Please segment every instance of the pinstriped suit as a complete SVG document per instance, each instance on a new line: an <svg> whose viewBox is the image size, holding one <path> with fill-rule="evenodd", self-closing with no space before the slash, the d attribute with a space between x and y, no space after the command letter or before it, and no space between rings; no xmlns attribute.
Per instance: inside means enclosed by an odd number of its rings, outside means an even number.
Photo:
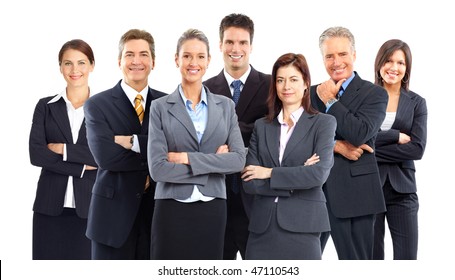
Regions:
<svg viewBox="0 0 455 280"><path fill-rule="evenodd" d="M97 166L87 144L85 122L82 123L76 143L74 144L65 100L61 98L56 102L48 103L54 96L40 99L36 106L33 117L33 123L31 129L29 143L30 160L33 165L41 167L41 172L37 187L36 195L33 207L34 215L34 240L33 245L34 257L57 258L56 253L61 249L55 248L49 248L44 238L50 236L49 227L42 225L43 219L39 219L40 214L54 217L60 228L70 231L79 241L72 239L67 235L58 240L68 246L75 245L73 252L63 253L66 257L75 258L90 258L90 243L85 237L86 222L92 189L96 176L96 170L85 170L81 179L84 165ZM65 222L63 217L68 215L68 209L64 209L64 202L69 176L73 176L73 190L75 202L75 212L82 220L75 219L71 222ZM47 147L47 143L66 143L66 150L67 160L63 161L62 155L53 152ZM51 238L50 242L55 243L57 238ZM43 249L46 256L40 256ZM80 232L80 238L78 237L76 232ZM45 216L41 216L46 220Z"/></svg>
<svg viewBox="0 0 455 280"><path fill-rule="evenodd" d="M331 233L332 239L336 245L339 259L372 259L374 214L385 212L385 205L380 183L377 163L374 153L364 153L357 161L351 161L339 154L334 155L335 162L328 179L324 186L328 204L331 221ZM355 76L349 84L338 101L331 106L327 113L337 118L336 140L345 140L355 146L359 146L366 143L369 147L374 147L375 138L384 119L388 98L387 92L382 88L360 78L355 71ZM316 94L316 84L311 89L312 105L321 112L325 112L326 107ZM327 234L323 233L322 242L323 248L328 238ZM353 231L352 225L357 226Z"/></svg>
<svg viewBox="0 0 455 280"><path fill-rule="evenodd" d="M33 165L42 167L35 200L33 210L46 215L56 216L62 213L66 189L68 180L68 176L73 176L74 191L76 206L76 212L79 217L86 219L88 214L91 192L96 176L96 170L85 170L83 178L80 178L85 164L92 166L97 166L97 165L88 147L86 136L85 122L82 123L76 144L73 144L73 139L65 102L63 98L54 103L47 104L54 96L40 99L36 107L33 118L33 123L30 135L30 158ZM66 143L67 154L68 158L66 162L62 160L62 156L55 153L47 148L47 143Z"/></svg>
<svg viewBox="0 0 455 280"><path fill-rule="evenodd" d="M148 193L144 193L144 187L148 173L147 154L148 129L149 121L149 110L151 102L167 94L149 87L146 100L144 120L140 123L135 110L122 88L120 80L114 87L97 94L88 99L84 107L87 127L87 137L90 148L99 167L91 201L86 235L97 245L91 255L98 258L101 251L96 249L106 245L120 255L108 256L103 256L99 258L149 258L148 248L131 249L136 247L135 241L141 234L134 231L151 222L149 217L153 211L153 195L155 184L152 180ZM140 147L140 153L125 149L114 142L114 135L133 135L137 135ZM138 251L144 251L143 255L138 256Z"/></svg>
<svg viewBox="0 0 455 280"><path fill-rule="evenodd" d="M375 225L375 236L374 259L384 259L384 219L387 218L393 242L394 259L416 259L418 241L417 214L419 206L417 195L414 160L420 160L424 153L427 135L427 109L425 99L412 91L406 92L402 87L395 120L390 130L378 132L376 143L376 155L387 208L387 213L377 215ZM404 144L398 144L399 135L400 131L410 136L411 142Z"/></svg>

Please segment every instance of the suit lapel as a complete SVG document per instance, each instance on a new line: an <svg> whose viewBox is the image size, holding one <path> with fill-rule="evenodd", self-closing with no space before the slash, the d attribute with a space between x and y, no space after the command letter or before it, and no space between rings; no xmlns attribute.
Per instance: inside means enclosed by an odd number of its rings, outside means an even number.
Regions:
<svg viewBox="0 0 455 280"><path fill-rule="evenodd" d="M201 140L201 145L206 139L210 139L210 138L212 134L216 129L219 124L219 120L222 118L222 114L223 108L218 108L219 104L214 101L212 94L206 89L207 94L208 110L207 123L203 136Z"/></svg>
<svg viewBox="0 0 455 280"><path fill-rule="evenodd" d="M309 133L310 130L314 123L314 117L309 115L305 112L303 112L303 113L299 119L289 140L286 146L282 160L283 163L289 155L292 155L293 150L296 148Z"/></svg>
<svg viewBox="0 0 455 280"><path fill-rule="evenodd" d="M274 164L274 166L280 166L279 157L279 152L280 146L279 148L280 128L281 128L279 123L276 118L275 118L270 125L266 125L265 128L265 139L268 151L269 151L271 157Z"/></svg>
<svg viewBox="0 0 455 280"><path fill-rule="evenodd" d="M212 86L209 88L210 92L228 97L228 98L232 99L232 95L230 89L230 88L224 75L223 69L215 78L215 80Z"/></svg>
<svg viewBox="0 0 455 280"><path fill-rule="evenodd" d="M347 105L351 103L351 102L355 100L359 93L359 89L360 89L362 85L362 81L356 72L354 79L349 83L349 84L342 96L340 98L340 102L341 100L344 105Z"/></svg>
<svg viewBox="0 0 455 280"><path fill-rule="evenodd" d="M402 89L401 90L400 95L398 103L397 112L395 120L392 126L392 128L401 130L405 129L405 131L409 129L412 125L413 116L411 114L413 113L414 109L413 109L415 105L413 100L410 98L409 94Z"/></svg>
<svg viewBox="0 0 455 280"><path fill-rule="evenodd" d="M197 134L193 123L187 111L179 92L177 87L177 90L172 93L167 100L168 103L170 107L168 111L173 116L183 125L196 142L198 142Z"/></svg>
<svg viewBox="0 0 455 280"><path fill-rule="evenodd" d="M140 131L141 129L141 125L133 106L126 94L121 87L119 82L116 87L116 89L113 94L114 99L113 101L114 107L115 105L118 109L118 113L124 115L124 119L127 120L130 125L131 128L132 126L133 131Z"/></svg>
<svg viewBox="0 0 455 280"><path fill-rule="evenodd" d="M73 143L72 134L67 112L66 103L63 97L56 102L52 103L49 104L49 109L54 117L55 117L55 121L57 125L62 132L65 138L67 144L68 143Z"/></svg>
<svg viewBox="0 0 455 280"><path fill-rule="evenodd" d="M246 110L253 99L258 92L258 88L260 88L259 74L258 73L255 69L251 68L251 71L247 79L243 88L238 102L236 108L236 112L239 119L242 119L243 115L248 112Z"/></svg>

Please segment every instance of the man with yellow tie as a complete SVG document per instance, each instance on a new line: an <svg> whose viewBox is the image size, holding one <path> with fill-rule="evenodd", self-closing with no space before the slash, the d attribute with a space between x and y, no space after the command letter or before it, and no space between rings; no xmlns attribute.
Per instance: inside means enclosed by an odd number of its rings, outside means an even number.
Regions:
<svg viewBox="0 0 455 280"><path fill-rule="evenodd" d="M152 101L166 94L151 88L148 84L148 77L155 64L155 43L151 34L143 30L131 29L122 36L119 43L119 53L118 60L119 66L123 73L123 78L112 88L95 95L87 101L84 107L86 121L88 145L99 167L96 181L93 189L88 219L86 236L92 241L92 259L150 259L150 231L154 205L154 195L155 183L150 181L147 160L147 147L149 115L148 111Z"/></svg>

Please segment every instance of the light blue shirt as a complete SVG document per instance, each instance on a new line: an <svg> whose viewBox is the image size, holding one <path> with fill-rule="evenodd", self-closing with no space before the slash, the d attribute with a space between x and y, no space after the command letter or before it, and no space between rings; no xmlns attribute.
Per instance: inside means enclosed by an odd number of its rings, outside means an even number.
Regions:
<svg viewBox="0 0 455 280"><path fill-rule="evenodd" d="M345 90L348 86L355 76L355 72L353 72L349 78L344 82L342 83L339 93L339 99L342 96L345 91ZM326 108L326 113L327 113L330 107L334 104L336 103L333 103Z"/></svg>
<svg viewBox="0 0 455 280"><path fill-rule="evenodd" d="M196 105L194 111L191 105L193 105L192 101L186 98L183 92L181 85L179 85L179 93L182 98L185 105L186 110L190 117L196 130L198 140L199 144L206 128L208 117L207 94L204 87L202 87L201 96L201 101ZM209 201L215 199L212 197L208 197L203 195L195 185L192 192L191 196L187 199L178 201L187 203L199 201Z"/></svg>

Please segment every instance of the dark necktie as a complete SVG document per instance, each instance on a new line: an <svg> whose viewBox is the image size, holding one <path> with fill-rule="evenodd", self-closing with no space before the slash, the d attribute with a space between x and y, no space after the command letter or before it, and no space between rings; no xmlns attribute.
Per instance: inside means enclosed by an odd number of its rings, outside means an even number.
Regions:
<svg viewBox="0 0 455 280"><path fill-rule="evenodd" d="M231 187L232 191L236 194L238 194L242 185L240 175L239 173L234 173L236 174L232 174L231 179L232 177L232 183ZM234 80L231 85L233 86L234 90L233 96L233 100L237 106L238 101L240 97L242 81L238 80Z"/></svg>
<svg viewBox="0 0 455 280"><path fill-rule="evenodd" d="M238 80L234 80L231 85L233 86L234 90L233 97L233 101L237 104L240 97L242 81Z"/></svg>

